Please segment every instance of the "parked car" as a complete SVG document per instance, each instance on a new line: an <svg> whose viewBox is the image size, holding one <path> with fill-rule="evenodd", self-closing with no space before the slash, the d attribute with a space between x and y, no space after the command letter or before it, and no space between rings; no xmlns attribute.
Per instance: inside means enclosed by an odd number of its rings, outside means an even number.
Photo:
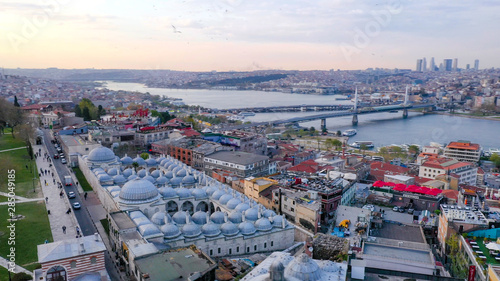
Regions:
<svg viewBox="0 0 500 281"><path fill-rule="evenodd" d="M409 213L407 214L413 214L414 213L414 209L413 208L409 208L407 212Z"/></svg>
<svg viewBox="0 0 500 281"><path fill-rule="evenodd" d="M65 158L63 157L61 157L61 163L63 164L67 164L67 162Z"/></svg>
<svg viewBox="0 0 500 281"><path fill-rule="evenodd" d="M399 207L399 212L404 213L406 210L404 207Z"/></svg>
<svg viewBox="0 0 500 281"><path fill-rule="evenodd" d="M58 159L59 157L60 156L56 153L55 155L54 153L54 157L53 155L54 159Z"/></svg>
<svg viewBox="0 0 500 281"><path fill-rule="evenodd" d="M398 206L394 206L392 210L395 212L398 212L399 211L399 207Z"/></svg>
<svg viewBox="0 0 500 281"><path fill-rule="evenodd" d="M72 204L74 209L76 210L81 208L81 206L79 202L75 202Z"/></svg>
<svg viewBox="0 0 500 281"><path fill-rule="evenodd" d="M361 208L369 210L373 212L375 209L376 208L372 205L365 205Z"/></svg>
<svg viewBox="0 0 500 281"><path fill-rule="evenodd" d="M69 199L72 199L76 197L76 194L72 191L71 191L67 193Z"/></svg>

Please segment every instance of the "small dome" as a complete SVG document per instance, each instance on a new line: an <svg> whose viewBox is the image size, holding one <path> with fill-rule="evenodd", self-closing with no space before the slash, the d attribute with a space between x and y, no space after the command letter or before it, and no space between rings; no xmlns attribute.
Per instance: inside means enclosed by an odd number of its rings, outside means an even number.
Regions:
<svg viewBox="0 0 500 281"><path fill-rule="evenodd" d="M164 176L169 179L172 179L174 176L172 171L168 171L166 172L165 172Z"/></svg>
<svg viewBox="0 0 500 281"><path fill-rule="evenodd" d="M194 185L196 182L195 178L193 176L189 175L184 177L183 176L182 182L183 184L188 185Z"/></svg>
<svg viewBox="0 0 500 281"><path fill-rule="evenodd" d="M237 225L236 225L230 221L228 221L221 225L220 229L223 235L228 236L232 236L237 235L239 231Z"/></svg>
<svg viewBox="0 0 500 281"><path fill-rule="evenodd" d="M189 189L182 187L181 188L177 188L176 190L177 194L180 198L186 198L191 197L191 193Z"/></svg>
<svg viewBox="0 0 500 281"><path fill-rule="evenodd" d="M129 216L132 220L137 218L140 217L145 217L145 215L140 211L133 211L131 212L130 212Z"/></svg>
<svg viewBox="0 0 500 281"><path fill-rule="evenodd" d="M207 215L206 213L201 211L196 211L192 216L192 221L197 224L202 225L207 223Z"/></svg>
<svg viewBox="0 0 500 281"><path fill-rule="evenodd" d="M162 186L168 184L169 182L168 178L164 177L165 176L161 176L156 179L156 183L158 186Z"/></svg>
<svg viewBox="0 0 500 281"><path fill-rule="evenodd" d="M233 211L229 214L228 219L228 220L236 224L238 224L242 222L242 213L238 211Z"/></svg>
<svg viewBox="0 0 500 281"><path fill-rule="evenodd" d="M184 236L188 238L191 238L199 236L201 233L201 227L191 221L190 222L184 225L181 230Z"/></svg>
<svg viewBox="0 0 500 281"><path fill-rule="evenodd" d="M274 211L267 209L269 210L265 210L262 215L262 216L267 218L276 216L276 213Z"/></svg>
<svg viewBox="0 0 500 281"><path fill-rule="evenodd" d="M157 225L164 225L165 223L165 219L167 215L168 214L164 211L162 211L155 213L151 218L151 222L152 222Z"/></svg>
<svg viewBox="0 0 500 281"><path fill-rule="evenodd" d="M160 171L158 170L154 170L150 175L156 179L157 178L160 176Z"/></svg>
<svg viewBox="0 0 500 281"><path fill-rule="evenodd" d="M152 158L148 158L150 159L145 160L147 166L156 166L157 164L156 160Z"/></svg>
<svg viewBox="0 0 500 281"><path fill-rule="evenodd" d="M234 198L230 199L226 204L226 207L231 210L235 209L241 202L240 200L236 198Z"/></svg>
<svg viewBox="0 0 500 281"><path fill-rule="evenodd" d="M216 211L210 216L210 220L215 223L218 224L223 224L225 219L224 217L224 213L220 212L221 211Z"/></svg>
<svg viewBox="0 0 500 281"><path fill-rule="evenodd" d="M175 172L179 171L178 170L177 167L178 169L178 165L175 163L171 163L168 167L167 169L170 171L172 171L175 175ZM174 172L175 169L176 171Z"/></svg>
<svg viewBox="0 0 500 281"><path fill-rule="evenodd" d="M160 230L154 225L152 224L148 224L146 225L142 225L138 227L139 231L143 237L146 237L161 234Z"/></svg>
<svg viewBox="0 0 500 281"><path fill-rule="evenodd" d="M143 179L148 181L154 184L155 183L155 179L150 175L146 175Z"/></svg>
<svg viewBox="0 0 500 281"><path fill-rule="evenodd" d="M248 203L244 202L239 204L238 204L235 209L236 211L243 212L249 209L250 209L250 205Z"/></svg>
<svg viewBox="0 0 500 281"><path fill-rule="evenodd" d="M147 164L146 163L144 159L142 157L138 156L137 157L133 159L133 163L134 162L138 163L139 166L143 166Z"/></svg>
<svg viewBox="0 0 500 281"><path fill-rule="evenodd" d="M220 189L218 190L213 193L211 198L215 200L219 200L219 198L226 194L226 192Z"/></svg>
<svg viewBox="0 0 500 281"><path fill-rule="evenodd" d="M206 198L207 196L206 192L203 189L199 188L192 188L192 192L190 193L196 198L194 199L199 199Z"/></svg>
<svg viewBox="0 0 500 281"><path fill-rule="evenodd" d="M119 197L124 200L138 201L149 200L153 199L158 196L158 190L153 184L148 181L139 179L135 179L135 180L127 182L122 188Z"/></svg>
<svg viewBox="0 0 500 281"><path fill-rule="evenodd" d="M161 227L160 229L166 239L171 239L179 236L181 233L178 227L174 224L170 222L162 226Z"/></svg>
<svg viewBox="0 0 500 281"><path fill-rule="evenodd" d="M94 148L89 154L87 158L87 160L91 161L92 162L114 162L116 159L116 157L112 150L108 148L101 146L100 147Z"/></svg>
<svg viewBox="0 0 500 281"><path fill-rule="evenodd" d="M277 227L281 228L282 226L283 218L284 220L283 216L279 215L277 215L273 217L273 227ZM287 224L285 219L285 221L285 227Z"/></svg>
<svg viewBox="0 0 500 281"><path fill-rule="evenodd" d="M187 213L183 211L178 211L180 212L176 212L172 217L173 221L177 224L180 225L184 225L186 222Z"/></svg>
<svg viewBox="0 0 500 281"><path fill-rule="evenodd" d="M309 280L313 281L317 280L321 280L321 272L317 263L305 254L301 254L291 261L287 266L285 270L285 275L295 278L299 280Z"/></svg>
<svg viewBox="0 0 500 281"><path fill-rule="evenodd" d="M183 178L175 177L170 180L170 185L174 186L172 187L177 187L181 185L182 179Z"/></svg>
<svg viewBox="0 0 500 281"><path fill-rule="evenodd" d="M133 174L133 169L129 168L125 169L122 173L124 177L128 177Z"/></svg>
<svg viewBox="0 0 500 281"><path fill-rule="evenodd" d="M177 176L177 172L180 172L178 171L183 170L183 168L177 165L178 166L174 166L176 167L172 169L172 172L175 173L173 174ZM186 175L182 175L182 172L181 174L182 176L180 177L184 177Z"/></svg>
<svg viewBox="0 0 500 281"><path fill-rule="evenodd" d="M110 181L114 180L107 174L99 174L97 177L101 183Z"/></svg>
<svg viewBox="0 0 500 281"><path fill-rule="evenodd" d="M245 221L241 223L240 223L238 227L239 231L244 235L251 235L255 233L256 231L256 229L253 223L249 221Z"/></svg>
<svg viewBox="0 0 500 281"><path fill-rule="evenodd" d="M124 184L127 180L124 176L125 175L119 174L113 177L113 179L114 183L120 185Z"/></svg>
<svg viewBox="0 0 500 281"><path fill-rule="evenodd" d="M178 196L176 190L171 187L161 187L163 188L159 188L158 190L162 197L166 198L170 198Z"/></svg>
<svg viewBox="0 0 500 281"><path fill-rule="evenodd" d="M228 194L224 194L226 195L221 196L218 201L219 201L220 204L224 205L230 200L233 198L232 195Z"/></svg>
<svg viewBox="0 0 500 281"><path fill-rule="evenodd" d="M255 224L256 229L263 232L271 230L273 227L269 219L265 218L266 217L262 217L256 221Z"/></svg>
<svg viewBox="0 0 500 281"><path fill-rule="evenodd" d="M122 160L120 160L123 165L132 165L133 161L133 159L131 157L127 156L124 157L120 159Z"/></svg>
<svg viewBox="0 0 500 281"><path fill-rule="evenodd" d="M335 272L339 271L340 267L333 262L331 261L325 261L322 267L321 267L323 271L330 272Z"/></svg>
<svg viewBox="0 0 500 281"><path fill-rule="evenodd" d="M208 223L202 226L201 230L203 234L204 235L208 237L214 237L220 234L221 232L218 225L214 223L211 221L208 222Z"/></svg>
<svg viewBox="0 0 500 281"><path fill-rule="evenodd" d="M258 209L254 208L251 208L245 211L245 216L247 220L256 221L258 218Z"/></svg>
<svg viewBox="0 0 500 281"><path fill-rule="evenodd" d="M187 176L187 172L186 170L181 168L182 169L180 169L176 172L176 176L178 177L182 177L182 178Z"/></svg>
<svg viewBox="0 0 500 281"><path fill-rule="evenodd" d="M138 227L142 225L152 224L151 223L151 222L148 218L144 216L145 217L138 217L134 219L133 220L133 221L137 226Z"/></svg>
<svg viewBox="0 0 500 281"><path fill-rule="evenodd" d="M282 262L278 259L276 259L271 265L269 268L269 272L277 273L282 272L284 274L285 267L284 266Z"/></svg>
<svg viewBox="0 0 500 281"><path fill-rule="evenodd" d="M218 187L214 185L209 185L211 186L206 186L206 190L205 190L208 195L211 196L212 196L212 194L218 190Z"/></svg>
<svg viewBox="0 0 500 281"><path fill-rule="evenodd" d="M135 174L130 175L127 179L129 181L136 180L134 179L140 178Z"/></svg>
<svg viewBox="0 0 500 281"><path fill-rule="evenodd" d="M137 174L139 177L143 178L147 175L147 171L144 169L142 169L138 171Z"/></svg>
<svg viewBox="0 0 500 281"><path fill-rule="evenodd" d="M117 175L118 173L118 169L116 168L112 168L108 170L107 173L108 175L113 176Z"/></svg>

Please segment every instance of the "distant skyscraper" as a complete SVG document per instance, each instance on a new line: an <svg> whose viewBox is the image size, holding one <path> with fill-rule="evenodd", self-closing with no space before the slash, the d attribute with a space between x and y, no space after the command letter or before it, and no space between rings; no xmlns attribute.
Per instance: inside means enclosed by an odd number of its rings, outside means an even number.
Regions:
<svg viewBox="0 0 500 281"><path fill-rule="evenodd" d="M425 56L422 60L422 71L427 71L427 64Z"/></svg>
<svg viewBox="0 0 500 281"><path fill-rule="evenodd" d="M453 63L453 71L457 71L458 69L458 59L456 58L454 58Z"/></svg>
<svg viewBox="0 0 500 281"><path fill-rule="evenodd" d="M420 72L421 70L422 72L422 59L417 59L416 67L416 71Z"/></svg>
<svg viewBox="0 0 500 281"><path fill-rule="evenodd" d="M443 61L443 65L444 71L450 71L452 70L452 66L453 60L451 59L444 59Z"/></svg>
<svg viewBox="0 0 500 281"><path fill-rule="evenodd" d="M479 61L477 58L474 62L474 69L477 70L479 69Z"/></svg>
<svg viewBox="0 0 500 281"><path fill-rule="evenodd" d="M470 64L466 64L466 69L469 70L470 68Z"/></svg>
<svg viewBox="0 0 500 281"><path fill-rule="evenodd" d="M435 63L434 57L432 57L430 63L430 69L431 71L435 71L436 66Z"/></svg>
<svg viewBox="0 0 500 281"><path fill-rule="evenodd" d="M445 68L443 63L440 63L439 68L438 70L441 71L445 71Z"/></svg>

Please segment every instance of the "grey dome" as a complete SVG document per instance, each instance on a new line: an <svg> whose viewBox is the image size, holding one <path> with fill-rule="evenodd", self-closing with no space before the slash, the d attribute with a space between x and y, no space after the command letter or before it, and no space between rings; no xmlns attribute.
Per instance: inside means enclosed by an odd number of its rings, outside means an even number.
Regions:
<svg viewBox="0 0 500 281"><path fill-rule="evenodd" d="M151 224L145 224L147 225L142 225L138 227L139 231L140 232L142 236L146 237L155 235L160 234L162 233L160 231L155 225Z"/></svg>
<svg viewBox="0 0 500 281"><path fill-rule="evenodd" d="M178 171L177 167L178 169L178 165L175 163L171 163L168 167L167 169L170 171L174 172L173 173L177 172ZM174 171L175 169L175 172Z"/></svg>
<svg viewBox="0 0 500 281"><path fill-rule="evenodd" d="M151 224L151 222L148 218L144 216L145 217L138 217L133 219L133 221L137 226L138 227L144 225Z"/></svg>
<svg viewBox="0 0 500 281"><path fill-rule="evenodd" d="M182 170L184 169L180 166L176 165L172 170L172 171L177 177L177 171L178 173L181 169ZM180 177L186 176L184 175Z"/></svg>
<svg viewBox="0 0 500 281"><path fill-rule="evenodd" d="M197 224L202 225L207 223L207 215L206 213L201 211L196 211L192 216L192 221Z"/></svg>
<svg viewBox="0 0 500 281"><path fill-rule="evenodd" d="M116 161L116 157L112 150L108 148L102 146L100 147L94 148L89 154L87 158L87 160L94 162L112 162Z"/></svg>
<svg viewBox="0 0 500 281"><path fill-rule="evenodd" d="M146 163L144 159L142 157L138 156L132 160L134 161L132 162L135 162L139 164L139 166L147 165L146 164Z"/></svg>
<svg viewBox="0 0 500 281"><path fill-rule="evenodd" d="M228 236L232 236L237 235L239 231L237 225L236 225L230 221L228 221L221 225L220 229L223 235Z"/></svg>
<svg viewBox="0 0 500 281"><path fill-rule="evenodd" d="M226 204L227 208L232 210L236 208L236 206L238 206L241 202L240 200L236 198L233 198L229 200Z"/></svg>
<svg viewBox="0 0 500 281"><path fill-rule="evenodd" d="M170 184L174 187L177 187L181 185L182 179L183 178L175 177L170 180Z"/></svg>
<svg viewBox="0 0 500 281"><path fill-rule="evenodd" d="M178 196L176 190L171 187L161 187L163 188L159 188L158 190L161 195L162 196L166 198L170 198Z"/></svg>
<svg viewBox="0 0 500 281"><path fill-rule="evenodd" d="M130 175L127 179L129 181L131 181L140 178L135 174Z"/></svg>
<svg viewBox="0 0 500 281"><path fill-rule="evenodd" d="M114 180L107 174L99 174L97 177L101 183L109 181L110 181Z"/></svg>
<svg viewBox="0 0 500 281"><path fill-rule="evenodd" d="M161 177L160 176L160 171L158 170L154 170L150 175L155 178Z"/></svg>
<svg viewBox="0 0 500 281"><path fill-rule="evenodd" d="M228 220L236 224L238 224L242 222L242 213L238 211L233 211L229 214L228 219Z"/></svg>
<svg viewBox="0 0 500 281"><path fill-rule="evenodd" d="M209 222L208 223L203 225L201 229L202 233L206 236L209 237L213 237L219 235L221 232L218 225L209 220Z"/></svg>
<svg viewBox="0 0 500 281"><path fill-rule="evenodd" d="M140 211L133 211L129 213L129 216L132 220L139 217L145 217L145 215Z"/></svg>
<svg viewBox="0 0 500 281"><path fill-rule="evenodd" d="M172 179L174 176L172 171L169 171L165 172L164 176L168 178L168 179Z"/></svg>
<svg viewBox="0 0 500 281"><path fill-rule="evenodd" d="M273 227L271 223L268 218L262 217L256 221L255 224L256 229L260 231L268 231L272 229Z"/></svg>
<svg viewBox="0 0 500 281"><path fill-rule="evenodd" d="M165 218L167 217L167 213L164 211L160 211L156 213L151 217L151 222L152 222L157 225L164 225L165 223Z"/></svg>
<svg viewBox="0 0 500 281"><path fill-rule="evenodd" d="M119 174L115 176L114 175L113 180L115 184L119 184L119 185L123 184L128 180L123 176L125 175Z"/></svg>
<svg viewBox="0 0 500 281"><path fill-rule="evenodd" d="M160 165L164 165L164 163L166 163L168 161L166 157L162 156L156 159L156 160Z"/></svg>
<svg viewBox="0 0 500 281"><path fill-rule="evenodd" d="M220 197L226 194L226 192L220 189L218 190L213 193L211 198L215 200L219 200Z"/></svg>
<svg viewBox="0 0 500 281"><path fill-rule="evenodd" d="M251 208L245 211L245 216L247 220L256 221L258 218L258 209L254 208Z"/></svg>
<svg viewBox="0 0 500 281"><path fill-rule="evenodd" d="M240 223L238 227L239 231L244 235L251 235L255 233L256 231L256 229L253 223L249 221L245 221L241 223Z"/></svg>
<svg viewBox="0 0 500 281"><path fill-rule="evenodd" d="M142 179L147 180L152 183L154 184L155 183L155 179L150 175L147 175Z"/></svg>
<svg viewBox="0 0 500 281"><path fill-rule="evenodd" d="M276 213L274 211L267 209L269 210L265 210L262 215L262 216L267 218L276 216Z"/></svg>
<svg viewBox="0 0 500 281"><path fill-rule="evenodd" d="M206 198L207 196L206 192L203 189L199 188L193 188L191 194L196 198L194 199L199 199Z"/></svg>
<svg viewBox="0 0 500 281"><path fill-rule="evenodd" d="M170 222L162 226L161 227L160 229L166 239L171 239L179 236L181 233L178 227L174 224Z"/></svg>
<svg viewBox="0 0 500 281"><path fill-rule="evenodd" d="M107 173L108 175L113 176L117 175L118 173L118 172L117 168L112 168L108 170Z"/></svg>
<svg viewBox="0 0 500 281"><path fill-rule="evenodd" d="M96 175L103 174L108 174L103 170L105 169L99 168L94 168L92 172Z"/></svg>
<svg viewBox="0 0 500 281"><path fill-rule="evenodd" d="M139 179L134 179L134 180L127 182L122 188L119 195L120 199L134 201L140 201L149 200L153 199L158 196L158 190L153 184L148 181Z"/></svg>
<svg viewBox="0 0 500 281"><path fill-rule="evenodd" d="M157 164L156 160L152 158L150 158L146 160L145 161L148 167L149 166L156 166Z"/></svg>
<svg viewBox="0 0 500 281"><path fill-rule="evenodd" d="M176 176L178 177L182 177L182 178L187 176L187 172L186 170L181 168L182 169L180 169L176 172Z"/></svg>
<svg viewBox="0 0 500 281"><path fill-rule="evenodd" d="M143 178L147 175L147 171L144 169L142 169L138 171L137 174L139 177Z"/></svg>
<svg viewBox="0 0 500 281"><path fill-rule="evenodd" d="M186 223L187 213L183 211L178 211L180 212L176 212L172 217L173 221L177 224L180 225L184 225Z"/></svg>
<svg viewBox="0 0 500 281"><path fill-rule="evenodd" d="M220 212L221 211L216 211L210 216L210 220L217 224L223 224L225 219L224 217L224 213Z"/></svg>
<svg viewBox="0 0 500 281"><path fill-rule="evenodd" d="M190 222L184 225L181 230L184 236L188 238L192 238L200 235L201 234L201 230L199 226L191 221Z"/></svg>
<svg viewBox="0 0 500 281"><path fill-rule="evenodd" d="M218 187L214 185L209 185L211 186L206 186L206 190L205 190L208 195L210 196L214 195L212 194L218 190Z"/></svg>
<svg viewBox="0 0 500 281"><path fill-rule="evenodd" d="M309 281L321 280L321 272L317 263L305 254L301 254L291 261L287 266L285 270L285 275L295 278L299 280L311 280Z"/></svg>
<svg viewBox="0 0 500 281"><path fill-rule="evenodd" d="M168 178L164 177L165 176L161 176L156 179L156 183L159 185L165 185L169 183L169 182Z"/></svg>
<svg viewBox="0 0 500 281"><path fill-rule="evenodd" d="M218 201L219 201L220 204L224 205L230 200L233 198L232 195L228 194L224 194L226 195L221 196Z"/></svg>
<svg viewBox="0 0 500 281"><path fill-rule="evenodd" d="M132 175L133 173L133 169L129 168L128 168L126 169L122 172L122 173L124 177L128 177Z"/></svg>
<svg viewBox="0 0 500 281"><path fill-rule="evenodd" d="M250 209L250 205L248 203L244 202L239 204L238 204L235 209L236 211L243 212L249 209Z"/></svg>
<svg viewBox="0 0 500 281"><path fill-rule="evenodd" d="M273 227L280 227L281 229L282 225L284 219L283 216L279 215L277 215L273 217ZM285 221L285 227L287 224L285 219Z"/></svg>
<svg viewBox="0 0 500 281"><path fill-rule="evenodd" d="M184 184L188 185L192 185L196 183L196 181L194 177L190 175L183 177L182 182Z"/></svg>
<svg viewBox="0 0 500 281"><path fill-rule="evenodd" d="M191 193L189 189L182 187L181 188L177 188L176 193L177 191L177 195L181 198L186 198L191 197Z"/></svg>
<svg viewBox="0 0 500 281"><path fill-rule="evenodd" d="M276 259L270 266L268 271L274 273L282 273L284 276L284 272L285 268L282 262L278 259Z"/></svg>
<svg viewBox="0 0 500 281"><path fill-rule="evenodd" d="M133 159L131 157L127 156L124 157L120 159L122 160L120 160L123 165L132 165L133 161Z"/></svg>

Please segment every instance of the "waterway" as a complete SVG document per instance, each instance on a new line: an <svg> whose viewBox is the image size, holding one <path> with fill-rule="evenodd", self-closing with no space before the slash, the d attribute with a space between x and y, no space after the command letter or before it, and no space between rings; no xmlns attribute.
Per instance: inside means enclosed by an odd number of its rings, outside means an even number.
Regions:
<svg viewBox="0 0 500 281"><path fill-rule="evenodd" d="M500 121L467 118L463 117L432 114L426 115L410 111L409 118L403 120L402 112L394 113L385 112L358 116L359 122L356 127L351 124L352 117L341 117L327 119L327 129L333 132L354 128L358 131L357 135L350 138L349 142L362 140L367 141L373 141L377 147L393 144L411 144L428 145L432 142L443 144L458 140L466 140L480 144L484 149L500 147ZM195 90L186 90L155 88L149 88L139 83L126 83L108 82L106 86L109 90L120 90L144 92L148 92L152 94L174 98L182 98L187 105L198 105L209 108L236 108L268 106L311 104L352 104L352 101L336 101L333 96L305 95L276 92L249 91ZM324 112L289 112L287 113L259 113L244 120L250 121L267 121L319 114ZM301 123L301 126L320 128L320 120Z"/></svg>

